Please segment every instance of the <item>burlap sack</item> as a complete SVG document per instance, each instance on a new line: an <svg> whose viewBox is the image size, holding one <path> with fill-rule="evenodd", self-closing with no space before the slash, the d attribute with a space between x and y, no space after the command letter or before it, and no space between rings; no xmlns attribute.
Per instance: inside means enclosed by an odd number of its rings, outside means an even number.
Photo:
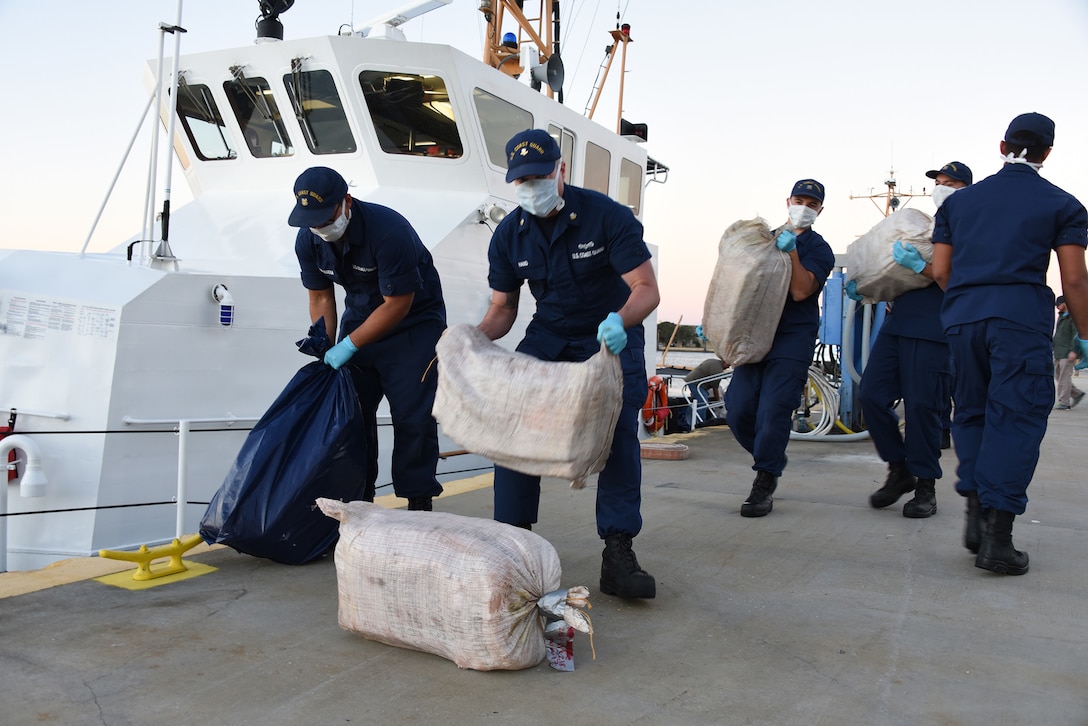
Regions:
<svg viewBox="0 0 1088 726"><path fill-rule="evenodd" d="M569 479L576 488L590 475L603 469L610 452L612 439L622 402L622 370L618 357L604 350L582 363L541 361L529 355L508 351L493 343L475 326L464 324L448 327L436 347L438 359L438 386L433 412L445 435L469 451L491 458L495 463L524 473Z"/></svg>
<svg viewBox="0 0 1088 726"><path fill-rule="evenodd" d="M370 502L342 502L321 498L316 503L325 514L340 521L340 537L335 549L340 627L379 642L438 655L454 662L459 667L477 670L520 669L536 666L545 656L545 638L536 600L558 589L562 572L554 546L535 533L490 520L436 512L421 513L386 509Z"/></svg>
<svg viewBox="0 0 1088 726"><path fill-rule="evenodd" d="M706 296L702 322L704 334L727 367L760 361L770 350L788 293L791 271L790 257L776 248L773 242L774 236L764 219L735 221L724 233L719 244L719 256Z"/></svg>
<svg viewBox="0 0 1088 726"><path fill-rule="evenodd" d="M847 247L847 280L855 280L857 292L869 301L890 301L908 291L928 286L933 281L895 262L892 249L896 240L912 244L927 263L932 261L932 243L933 219L923 212L912 208L906 208L889 215Z"/></svg>

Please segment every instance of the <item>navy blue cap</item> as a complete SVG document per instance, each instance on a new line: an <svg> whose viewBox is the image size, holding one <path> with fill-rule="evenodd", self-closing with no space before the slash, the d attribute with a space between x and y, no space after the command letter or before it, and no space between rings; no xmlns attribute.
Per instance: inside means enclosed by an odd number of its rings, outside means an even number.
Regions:
<svg viewBox="0 0 1088 726"><path fill-rule="evenodd" d="M556 163L561 157L561 152L555 140L547 131L539 129L528 129L517 134L508 141L506 148L507 168L506 181L511 182L518 179L530 176L547 176L555 170Z"/></svg>
<svg viewBox="0 0 1088 726"><path fill-rule="evenodd" d="M821 204L824 200L824 186L815 180L811 179L804 179L797 182L794 186L790 196L804 196L817 199Z"/></svg>
<svg viewBox="0 0 1088 726"><path fill-rule="evenodd" d="M334 170L326 167L311 167L302 173L295 182L294 189L296 204L289 217L288 224L293 227L320 227L331 219L335 206L343 201L347 193L348 185L342 176Z"/></svg>
<svg viewBox="0 0 1088 726"><path fill-rule="evenodd" d="M946 164L938 170L931 170L926 172L925 176L932 179L935 179L942 174L955 180L963 182L969 185L973 183L973 176L970 168L961 162L954 161Z"/></svg>
<svg viewBox="0 0 1088 726"><path fill-rule="evenodd" d="M1024 147L1048 148L1053 146L1055 127L1054 122L1049 118L1041 114L1032 112L1020 115L1013 119L1008 128L1004 138L1005 142Z"/></svg>

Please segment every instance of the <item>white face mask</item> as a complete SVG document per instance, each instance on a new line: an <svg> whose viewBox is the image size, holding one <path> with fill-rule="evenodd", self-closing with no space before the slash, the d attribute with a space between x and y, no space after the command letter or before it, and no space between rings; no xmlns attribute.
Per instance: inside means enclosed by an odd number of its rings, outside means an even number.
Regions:
<svg viewBox="0 0 1088 726"><path fill-rule="evenodd" d="M334 242L341 239L347 228L350 218L350 211L345 202L342 206L342 212L331 222L321 227L315 228L311 226L310 231L317 236L327 242Z"/></svg>
<svg viewBox="0 0 1088 726"><path fill-rule="evenodd" d="M943 203L958 189L954 187L945 185L938 185L933 188L931 196L936 207L940 208Z"/></svg>
<svg viewBox="0 0 1088 726"><path fill-rule="evenodd" d="M817 217L817 211L806 206L802 205L789 205L788 210L789 219L792 225L798 229L808 228L814 223Z"/></svg>
<svg viewBox="0 0 1088 726"><path fill-rule="evenodd" d="M565 203L558 191L558 173L555 177L538 179L529 179L521 181L514 187L520 205L526 212L539 217L545 217L553 211L562 209Z"/></svg>

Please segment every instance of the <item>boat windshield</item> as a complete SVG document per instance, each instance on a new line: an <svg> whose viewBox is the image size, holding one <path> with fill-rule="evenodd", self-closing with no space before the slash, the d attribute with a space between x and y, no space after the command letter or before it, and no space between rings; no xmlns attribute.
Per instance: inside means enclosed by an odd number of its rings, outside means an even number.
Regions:
<svg viewBox="0 0 1088 726"><path fill-rule="evenodd" d="M325 70L301 71L301 58L292 60L292 73L284 75L283 80L306 143L311 152L318 154L350 153L356 151L356 144L347 120L346 114L331 73Z"/></svg>
<svg viewBox="0 0 1088 726"><path fill-rule="evenodd" d="M181 123L198 157L203 160L215 160L234 159L237 155L226 130L226 126L208 86L201 84L190 84L181 76L178 86L177 112Z"/></svg>
<svg viewBox="0 0 1088 726"><path fill-rule="evenodd" d="M568 129L562 128L554 124L549 124L549 132L552 137L556 139L560 146L562 158L566 165L566 170L564 174L564 183L571 183L572 176L574 169L574 157L575 135Z"/></svg>
<svg viewBox="0 0 1088 726"><path fill-rule="evenodd" d="M231 105L248 147L253 156L260 158L290 156L294 150L268 82L262 77L246 78L241 67L231 67L234 79L223 83L224 90Z"/></svg>
<svg viewBox="0 0 1088 726"><path fill-rule="evenodd" d="M643 170L640 165L624 157L621 161L619 184L619 202L629 207L637 217L640 212L640 205L641 201Z"/></svg>
<svg viewBox="0 0 1088 726"><path fill-rule="evenodd" d="M533 126L533 116L530 112L479 88L474 88L473 97L484 138L488 156L492 164L503 169L508 168L505 156L505 148L507 141L517 133Z"/></svg>
<svg viewBox="0 0 1088 726"><path fill-rule="evenodd" d="M611 161L611 154L609 150L592 142L587 142L585 153L585 171L583 187L605 194L609 194L609 173Z"/></svg>
<svg viewBox="0 0 1088 726"><path fill-rule="evenodd" d="M463 147L458 132L446 85L442 79L436 76L384 71L361 71L359 79L381 148L387 153L426 156L442 158L460 158L463 154Z"/></svg>

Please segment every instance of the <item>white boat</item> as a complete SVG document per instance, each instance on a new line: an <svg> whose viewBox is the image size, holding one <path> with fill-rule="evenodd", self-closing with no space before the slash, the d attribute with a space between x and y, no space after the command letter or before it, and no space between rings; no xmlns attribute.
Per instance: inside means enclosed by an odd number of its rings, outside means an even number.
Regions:
<svg viewBox="0 0 1088 726"><path fill-rule="evenodd" d="M250 429L298 368L310 361L294 348L311 323L293 246L296 231L286 225L294 179L308 166L333 166L351 181L353 197L390 206L408 217L433 255L441 276L450 324L479 322L489 302L486 253L493 225L517 204L505 179L504 141L526 127L546 128L560 140L572 184L602 190L641 216L646 180L660 170L642 147L508 74L526 57L546 84L553 83L559 66L541 43L529 54L495 44L488 51L501 70L446 45L405 42L394 26L406 16L400 10L366 31L300 40L276 40L279 13L292 2L261 2L260 41L218 51L147 61L146 86L193 195L193 201L173 211L164 199L160 223L153 222L158 203L149 195L147 228L100 254L0 249L0 413L17 435L0 442L0 453L23 453L0 505L0 571L35 569L61 559L162 543L195 529ZM443 482L487 469L490 463L474 455L443 459L439 473ZM513 0L493 0L483 14L494 22L515 17ZM391 429L384 425L379 488L387 483ZM531 315L529 306L505 344L516 343ZM443 451L459 448L443 438Z"/></svg>

